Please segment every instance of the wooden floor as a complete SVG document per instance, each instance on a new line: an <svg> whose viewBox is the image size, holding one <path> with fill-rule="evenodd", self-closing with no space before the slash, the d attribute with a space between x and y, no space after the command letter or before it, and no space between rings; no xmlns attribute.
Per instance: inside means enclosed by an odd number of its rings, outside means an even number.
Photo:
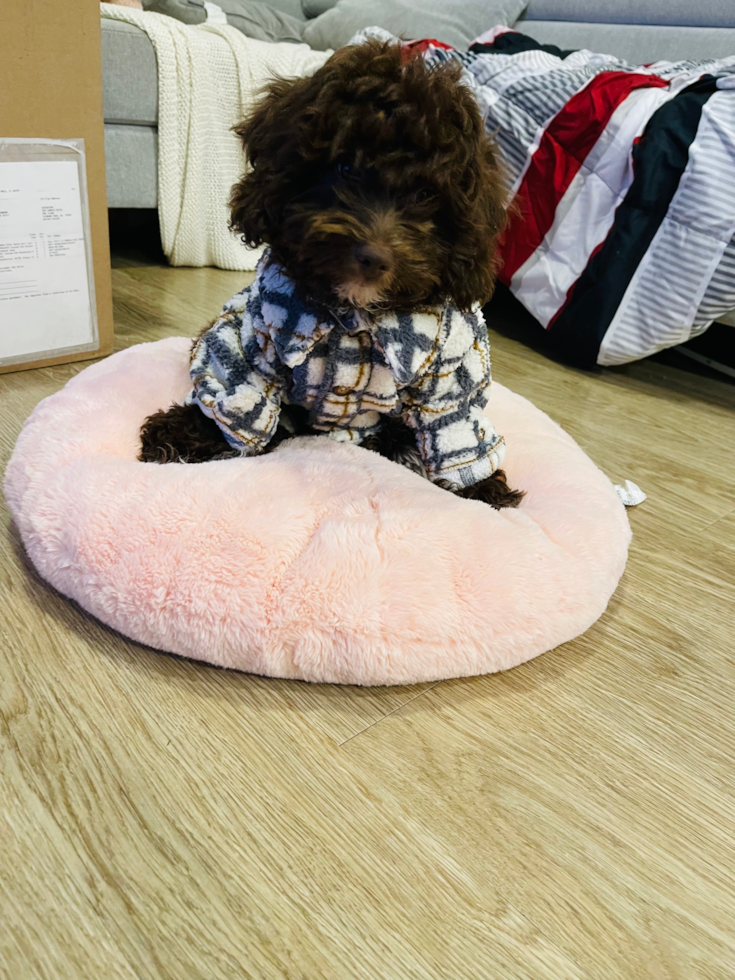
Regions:
<svg viewBox="0 0 735 980"><path fill-rule="evenodd" d="M272 980L734 980L735 965L735 386L650 361L617 370L585 373L559 364L505 336L510 311L492 334L495 376L559 420L612 479L637 481L650 498L629 515L635 533L627 572L604 617L582 638L504 674L403 689L352 689L274 681L213 669L143 649L101 626L44 585L29 568L4 508L0 533L0 976L6 980ZM245 278L213 270L179 270L120 261L114 273L117 346L200 330ZM32 407L82 368L74 365L0 377L0 454L3 466Z"/></svg>

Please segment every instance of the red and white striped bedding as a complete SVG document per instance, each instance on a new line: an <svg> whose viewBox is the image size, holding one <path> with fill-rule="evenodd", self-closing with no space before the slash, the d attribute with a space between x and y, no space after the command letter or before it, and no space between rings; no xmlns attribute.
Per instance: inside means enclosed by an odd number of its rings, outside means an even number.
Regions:
<svg viewBox="0 0 735 980"><path fill-rule="evenodd" d="M583 51L566 52L546 47L514 31L495 31L487 43L476 43L467 54L426 42L424 56L430 62L458 59L483 111L488 130L495 136L511 177L513 208L503 247L501 279L566 352L581 362L614 365L637 359L702 333L712 321L735 308L735 56L721 61L662 63L637 68L610 56Z"/></svg>

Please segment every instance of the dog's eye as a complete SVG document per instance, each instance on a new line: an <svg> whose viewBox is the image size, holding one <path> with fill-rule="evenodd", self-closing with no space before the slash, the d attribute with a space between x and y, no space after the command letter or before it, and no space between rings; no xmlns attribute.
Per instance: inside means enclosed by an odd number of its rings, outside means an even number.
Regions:
<svg viewBox="0 0 735 980"><path fill-rule="evenodd" d="M343 161L339 161L336 166L338 175L344 179L348 179L357 175L357 171L349 162Z"/></svg>
<svg viewBox="0 0 735 980"><path fill-rule="evenodd" d="M423 188L415 193L415 199L417 203L426 203L434 199L436 196L433 191L426 188Z"/></svg>

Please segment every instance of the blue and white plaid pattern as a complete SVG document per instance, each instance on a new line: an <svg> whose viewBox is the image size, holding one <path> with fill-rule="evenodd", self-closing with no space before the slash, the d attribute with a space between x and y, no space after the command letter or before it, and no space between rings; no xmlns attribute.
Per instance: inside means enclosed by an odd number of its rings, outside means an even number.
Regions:
<svg viewBox="0 0 735 980"><path fill-rule="evenodd" d="M229 444L248 456L262 452L276 431L281 403L298 405L309 409L311 426L338 440L359 442L379 428L383 414L402 418L416 431L418 447L431 480L446 480L457 486L472 485L491 475L502 463L506 445L483 412L491 379L490 352L486 327L480 310L466 315L449 303L433 312L408 315L387 313L369 317L350 308L326 311L306 305L295 292L293 283L265 252L253 284L228 301L213 326L199 338L192 353L191 374L194 387L186 400L217 422Z"/></svg>

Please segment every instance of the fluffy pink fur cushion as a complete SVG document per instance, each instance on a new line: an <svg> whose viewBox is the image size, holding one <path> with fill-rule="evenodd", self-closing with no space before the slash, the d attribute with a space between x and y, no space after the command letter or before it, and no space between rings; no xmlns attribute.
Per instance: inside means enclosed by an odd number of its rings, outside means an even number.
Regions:
<svg viewBox="0 0 735 980"><path fill-rule="evenodd" d="M494 383L488 412L508 443L506 469L510 483L528 492L519 509L498 512L481 503L462 500L373 453L324 438L291 440L272 454L190 466L138 463L138 429L145 416L182 398L188 389L188 339L177 338L131 348L85 369L62 390L40 403L26 423L6 472L5 494L30 558L43 578L98 618L133 639L159 649L253 673L313 681L375 685L402 684L497 671L517 665L582 633L603 613L623 571L631 533L626 514L609 480L559 426L525 399Z"/></svg>

